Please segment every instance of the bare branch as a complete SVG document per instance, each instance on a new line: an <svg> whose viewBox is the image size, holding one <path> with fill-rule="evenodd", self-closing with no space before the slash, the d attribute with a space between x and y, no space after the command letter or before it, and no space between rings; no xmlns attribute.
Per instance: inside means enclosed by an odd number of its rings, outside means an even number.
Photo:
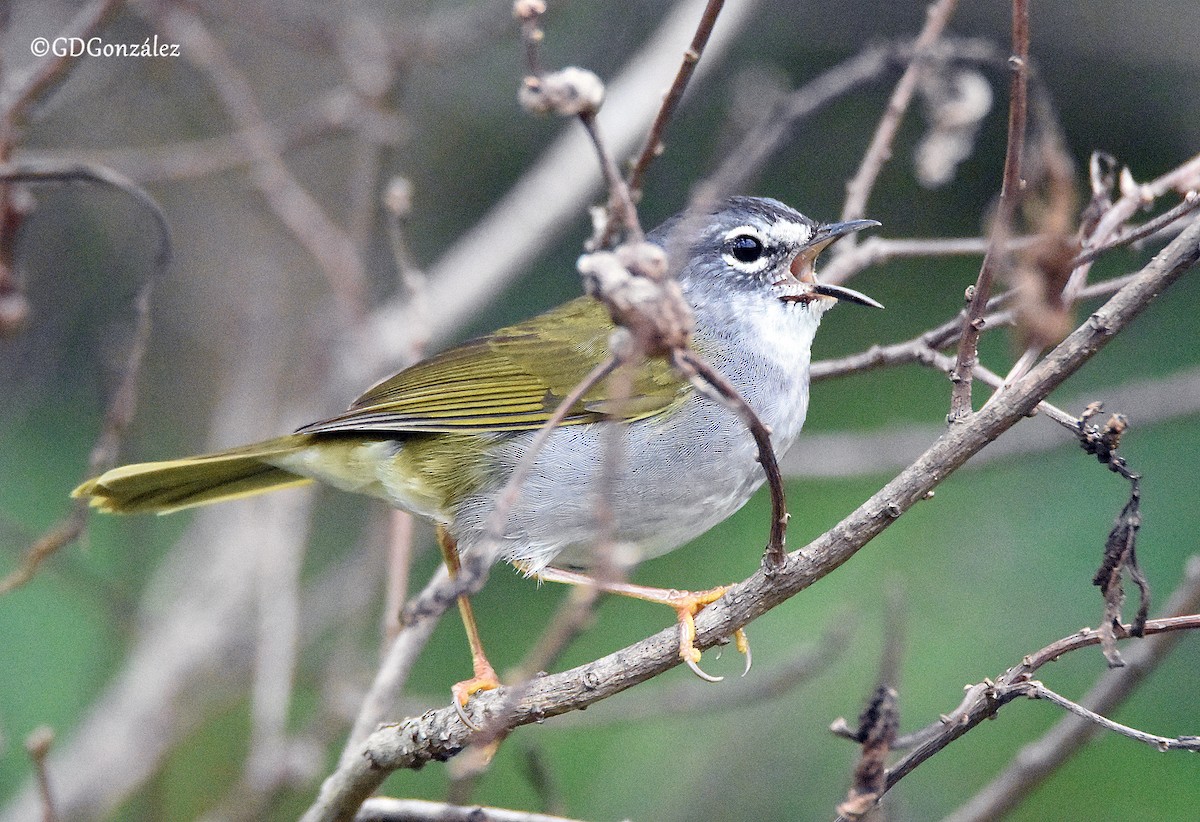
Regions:
<svg viewBox="0 0 1200 822"><path fill-rule="evenodd" d="M145 191L127 179L105 168L75 163L66 164L39 162L0 166L0 179L8 183L53 183L82 182L114 189L133 198L150 213L156 229L158 244L151 271L144 281L135 300L135 329L120 382L109 403L101 429L90 455L86 476L93 476L116 464L121 441L134 415L138 380L150 333L150 298L155 282L163 277L171 262L172 250L169 226L160 207ZM89 508L85 501L79 500L74 504L70 514L34 543L23 558L21 565L0 581L0 596L28 583L43 563L56 552L78 538L86 525Z"/></svg>
<svg viewBox="0 0 1200 822"><path fill-rule="evenodd" d="M993 682L989 678L976 685L967 685L967 694L959 707L926 730L916 734L922 740L908 755L888 769L887 782L888 790L928 759L986 720L994 718L1000 708L1022 696L1039 696L1030 687L1032 672L1065 654L1101 643L1099 633L1088 628L1047 646L1028 656L1018 665L1011 667ZM1173 631L1200 631L1200 613L1186 616L1147 620L1146 637ZM1179 737L1174 740L1159 736L1150 743L1158 745L1162 739L1174 750L1200 750L1200 737ZM1096 713L1072 708L1072 713L1092 726Z"/></svg>
<svg viewBox="0 0 1200 822"><path fill-rule="evenodd" d="M977 345L996 270L1002 265L1003 249L1011 233L1012 220L1021 191L1021 167L1026 126L1029 35L1028 0L1013 0L1013 55L1009 63L1012 70L1008 135L999 205L991 234L991 240L976 282L968 297L967 315L964 319L955 367L951 377L954 384L948 420L952 423L960 422L972 413L971 395L972 381L970 374L977 362Z"/></svg>
<svg viewBox="0 0 1200 822"><path fill-rule="evenodd" d="M664 148L663 139L666 128L678 105L701 57L712 31L724 5L724 0L709 0L705 7L691 44L685 52L684 57L670 89L665 96L661 107L647 135L642 148L629 173L628 184L634 202L640 201L644 174L654 159L662 153Z"/></svg>
<svg viewBox="0 0 1200 822"><path fill-rule="evenodd" d="M1096 726L1089 720L1072 715L1063 718L1041 738L1024 746L1007 767L973 797L947 816L943 822L981 822L1000 818L1049 777L1093 736ZM1135 692L1184 636L1183 632L1163 632L1140 641L1124 654L1125 667L1107 671L1078 703L1097 714L1110 714ZM1170 597L1164 612L1171 615L1182 615L1200 610L1200 557L1193 556L1186 565L1184 579Z"/></svg>

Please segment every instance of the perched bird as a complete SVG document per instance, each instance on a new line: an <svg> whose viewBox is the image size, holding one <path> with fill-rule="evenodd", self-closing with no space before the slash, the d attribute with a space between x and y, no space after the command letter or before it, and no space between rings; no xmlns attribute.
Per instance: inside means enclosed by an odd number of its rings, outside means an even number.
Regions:
<svg viewBox="0 0 1200 822"><path fill-rule="evenodd" d="M167 512L315 481L374 497L435 522L443 554L452 574L459 568L459 554L479 550L496 500L538 430L581 379L606 358L614 325L603 305L591 297L583 297L424 360L373 386L343 413L275 439L206 455L118 467L82 484L73 492L104 512ZM608 382L601 381L572 406L538 453L506 518L499 555L531 576L587 584L596 539L602 532L633 547L642 560L672 550L735 513L765 480L753 439L737 414L700 392L661 357L634 366L629 395L615 400ZM882 307L856 291L815 281L816 255L843 235L879 224L868 219L821 225L772 198L733 197L698 219L671 219L646 238L677 255L678 282L694 316L693 348L727 378L768 427L777 457L783 457L801 431L808 405L811 344L823 313L839 301ZM663 602L676 609L682 622L680 655L698 672L692 616L724 589L693 593L610 584L604 589ZM499 685L479 642L469 601L458 599L471 644L476 675L453 689L460 709L475 691ZM608 460L604 421L621 419L622 458ZM597 501L603 492L609 521L599 521Z"/></svg>

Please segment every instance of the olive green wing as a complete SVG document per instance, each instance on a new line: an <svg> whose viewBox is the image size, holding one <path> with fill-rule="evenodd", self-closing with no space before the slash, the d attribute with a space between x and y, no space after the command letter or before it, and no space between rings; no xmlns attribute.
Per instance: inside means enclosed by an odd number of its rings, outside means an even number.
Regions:
<svg viewBox="0 0 1200 822"><path fill-rule="evenodd" d="M303 433L364 432L447 432L470 433L535 430L548 420L565 396L608 355L608 341L614 327L603 305L585 296L517 325L509 326L425 360L372 387L340 416L299 429ZM664 360L646 360L634 369L631 400L620 404L610 399L607 380L593 387L566 415L564 426L596 421L611 413L625 420L648 418L683 400L693 390Z"/></svg>

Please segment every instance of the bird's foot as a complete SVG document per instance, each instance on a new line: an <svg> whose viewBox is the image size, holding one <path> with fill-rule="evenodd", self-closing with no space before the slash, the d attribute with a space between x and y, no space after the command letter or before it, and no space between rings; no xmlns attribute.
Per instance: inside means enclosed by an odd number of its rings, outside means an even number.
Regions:
<svg viewBox="0 0 1200 822"><path fill-rule="evenodd" d="M724 677L711 675L700 668L701 652L695 646L696 631L694 617L706 606L720 598L728 590L723 585L708 590L696 592L686 591L664 591L665 597L661 601L676 611L680 627L679 655L682 660L695 675L708 682L721 682ZM738 627L733 634L736 649L746 658L743 676L750 671L752 659L748 638L744 629Z"/></svg>
<svg viewBox="0 0 1200 822"><path fill-rule="evenodd" d="M480 691L493 690L499 688L501 683L493 668L486 658L478 657L474 660L474 677L454 684L451 689L454 707L459 718L471 730L476 731L481 728L467 714L466 707L471 697Z"/></svg>

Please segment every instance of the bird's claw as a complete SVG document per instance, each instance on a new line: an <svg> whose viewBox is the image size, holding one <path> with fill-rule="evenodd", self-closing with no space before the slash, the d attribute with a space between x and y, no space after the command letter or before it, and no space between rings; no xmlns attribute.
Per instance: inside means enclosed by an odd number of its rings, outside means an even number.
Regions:
<svg viewBox="0 0 1200 822"><path fill-rule="evenodd" d="M460 701L459 695L455 692L457 688L452 688L452 703L459 719L466 727L472 731L479 731L480 727L467 714L464 702Z"/></svg>
<svg viewBox="0 0 1200 822"><path fill-rule="evenodd" d="M694 615L706 605L716 600L725 591L724 587L709 591L688 595L686 604L680 603L675 605L679 617L680 627L680 638L679 653L682 660L695 675L706 682L722 682L725 677L710 675L698 666L702 655L694 644L696 633ZM742 676L749 672L752 660L747 634L743 628L737 628L733 635L736 649L745 656L746 660Z"/></svg>
<svg viewBox="0 0 1200 822"><path fill-rule="evenodd" d="M452 701L457 715L464 725L473 731L480 731L480 726L471 719L467 713L466 706L472 696L476 693L486 690L494 690L500 686L499 680L491 666L485 659L478 659L475 666L475 676L471 679L456 683L452 688Z"/></svg>
<svg viewBox="0 0 1200 822"><path fill-rule="evenodd" d="M752 655L747 635L744 628L740 628L735 631L734 635L735 645L738 651L744 656L745 660L744 669L741 675L743 677L748 674L752 666Z"/></svg>
<svg viewBox="0 0 1200 822"><path fill-rule="evenodd" d="M701 669L698 663L699 652L696 652L694 656L686 656L682 659L692 672L698 677L706 682L715 683L723 681L724 677L711 675Z"/></svg>

